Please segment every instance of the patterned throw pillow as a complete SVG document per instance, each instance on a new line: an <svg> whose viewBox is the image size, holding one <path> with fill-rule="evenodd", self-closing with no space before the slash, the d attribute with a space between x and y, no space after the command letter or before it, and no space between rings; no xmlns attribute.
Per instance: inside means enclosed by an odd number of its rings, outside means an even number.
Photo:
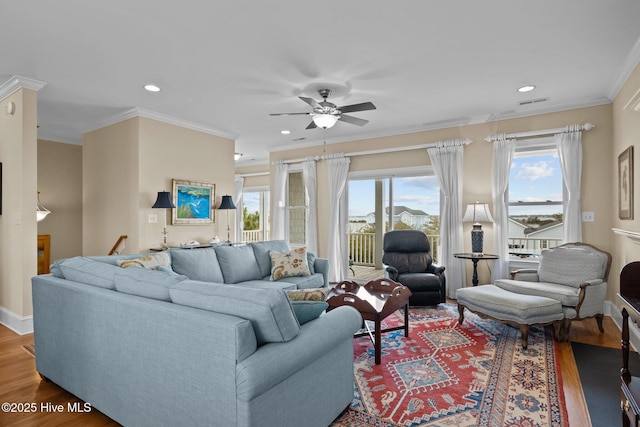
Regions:
<svg viewBox="0 0 640 427"><path fill-rule="evenodd" d="M308 265L306 247L301 248L297 248L287 252L279 252L271 251L270 253L272 269L271 270L271 280L278 280L287 277L301 276L310 275L310 271Z"/></svg>
<svg viewBox="0 0 640 427"><path fill-rule="evenodd" d="M145 268L153 270L162 270L166 272L168 268L171 269L169 255L165 253L159 253L157 254L151 254L140 257L135 259L127 260L118 260L117 263L121 268L138 267Z"/></svg>
<svg viewBox="0 0 640 427"><path fill-rule="evenodd" d="M329 288L312 288L308 289L291 290L287 291L288 298L292 301L325 301L329 291Z"/></svg>

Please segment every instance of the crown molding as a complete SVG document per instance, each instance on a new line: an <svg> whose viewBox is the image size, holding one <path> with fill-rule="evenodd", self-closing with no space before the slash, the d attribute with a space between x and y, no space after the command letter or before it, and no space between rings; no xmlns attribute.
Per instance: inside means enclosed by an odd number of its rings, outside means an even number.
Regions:
<svg viewBox="0 0 640 427"><path fill-rule="evenodd" d="M533 116L602 105L611 103L610 99L606 97L600 97L594 99L533 109L527 108L521 111L514 111L507 114L494 114L479 116L472 118L466 117L449 121L444 120L436 122L429 123L419 126L386 129L381 131L361 134L344 137L310 139L303 142L295 142L295 148L291 144L265 148L270 153L319 146L325 144L332 144L392 136L436 130L484 123ZM458 119L458 125L454 124Z"/></svg>
<svg viewBox="0 0 640 427"><path fill-rule="evenodd" d="M630 76L633 71L640 62L640 38L639 38L629 52L622 64L616 76L606 92L607 97L612 100L616 97L618 93Z"/></svg>
<svg viewBox="0 0 640 427"><path fill-rule="evenodd" d="M0 100L5 98L9 96L18 90L22 88L38 91L48 84L48 83L37 80L21 76L14 75L7 81L0 86Z"/></svg>
<svg viewBox="0 0 640 427"><path fill-rule="evenodd" d="M234 140L238 138L238 134L223 131L209 127L168 115L143 108L134 107L111 116L99 122L88 128L82 130L83 134L136 117L142 117L151 119L165 123L182 127L204 133Z"/></svg>

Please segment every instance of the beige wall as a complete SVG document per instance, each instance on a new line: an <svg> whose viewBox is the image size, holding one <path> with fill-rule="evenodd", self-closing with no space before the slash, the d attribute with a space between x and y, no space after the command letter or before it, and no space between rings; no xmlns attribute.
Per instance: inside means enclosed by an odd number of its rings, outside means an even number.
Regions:
<svg viewBox="0 0 640 427"><path fill-rule="evenodd" d="M640 172L637 166L640 162L640 112L634 111L630 106L625 109L627 104L640 88L640 67L638 65L616 97L613 103L613 141L612 154L609 160L612 178L608 191L613 195L610 205L612 220L612 227L636 232L640 232L640 211L637 206L640 199ZM635 210L634 219L628 220L620 220L618 214L618 156L630 146L634 146L634 198ZM613 258L611 272L609 278L609 286L608 299L621 306L615 295L619 290L619 274L622 267L629 262L640 260L640 247L628 238L612 233L610 228L606 231L613 244L612 254Z"/></svg>
<svg viewBox="0 0 640 427"><path fill-rule="evenodd" d="M278 160L298 159L322 154L325 149L327 153L341 152L352 153L381 149L417 146L442 140L468 138L474 142L464 147L463 201L465 205L477 199L491 204L492 144L484 141L485 136L494 134L549 129L574 124L590 122L596 125L595 129L583 133L584 156L583 163L582 210L595 212L596 222L583 224L583 240L607 251L613 250L610 230L611 226L611 213L612 159L611 144L612 126L611 105L599 106L515 119L386 137L304 148L273 152L270 156L271 164ZM382 154L351 156L350 172L383 169L400 169L408 167L425 166L431 164L425 149ZM322 257L327 255L329 207L326 162L320 160L317 167L318 197L319 253ZM485 250L491 253L493 246L493 229L485 226ZM490 273L486 265L479 265L480 282L489 281ZM470 251L470 225L465 224L464 233L465 251ZM471 263L467 263L468 277L471 273ZM271 165L271 177L275 172L275 167Z"/></svg>
<svg viewBox="0 0 640 427"><path fill-rule="evenodd" d="M235 169L235 174L245 176L243 186L246 187L269 187L270 183L270 168L268 164L262 164L260 165L255 165L251 166L239 167Z"/></svg>
<svg viewBox="0 0 640 427"><path fill-rule="evenodd" d="M82 146L65 143L42 140L38 140L38 188L42 204L53 212L37 225L39 234L49 234L51 238L50 256L51 262L57 259L82 255Z"/></svg>
<svg viewBox="0 0 640 427"><path fill-rule="evenodd" d="M20 317L26 317L32 315L31 290L31 277L37 273L37 228L35 214L35 208L37 201L37 94L34 90L20 89L0 101L3 112L0 116L0 161L3 167L2 174L2 214L0 220L0 307ZM16 107L13 115L5 114L4 109L7 102L14 102Z"/></svg>
<svg viewBox="0 0 640 427"><path fill-rule="evenodd" d="M234 186L234 141L228 139L149 119L136 117L83 135L83 251L84 255L107 254L120 235L127 235L125 252L133 253L147 251L162 244L163 214L162 210L151 208L159 191L172 191L172 179L207 182L216 184L216 207L224 194L232 194ZM171 212L167 210L168 245L174 245L191 240L207 242L216 234L220 235L226 231L226 217L212 225L171 225ZM157 214L158 222L154 224L148 222L148 214Z"/></svg>

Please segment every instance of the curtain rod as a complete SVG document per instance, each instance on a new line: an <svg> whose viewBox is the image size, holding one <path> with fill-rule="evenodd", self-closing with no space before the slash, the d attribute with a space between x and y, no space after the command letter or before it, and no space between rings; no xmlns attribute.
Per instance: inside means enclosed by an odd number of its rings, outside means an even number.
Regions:
<svg viewBox="0 0 640 427"><path fill-rule="evenodd" d="M343 157L350 157L366 155L382 154L394 152L416 150L438 147L449 142L453 143L457 143L460 145L467 145L473 142L472 140L467 138L468 139L457 139L440 141L433 143L410 146L388 148L347 153ZM281 161L286 164L299 163L310 160L324 160L332 158L333 154L325 154L318 156L312 156L305 158L286 160Z"/></svg>
<svg viewBox="0 0 640 427"><path fill-rule="evenodd" d="M235 177L252 177L268 175L271 173L268 171L264 172L249 173L243 174L236 174Z"/></svg>
<svg viewBox="0 0 640 427"><path fill-rule="evenodd" d="M587 131L595 128L595 125L590 123L586 123L581 125L571 125L561 128L533 131L522 132L507 134L498 134L487 136L484 141L490 142L494 142L499 140L525 138L542 136L579 131Z"/></svg>

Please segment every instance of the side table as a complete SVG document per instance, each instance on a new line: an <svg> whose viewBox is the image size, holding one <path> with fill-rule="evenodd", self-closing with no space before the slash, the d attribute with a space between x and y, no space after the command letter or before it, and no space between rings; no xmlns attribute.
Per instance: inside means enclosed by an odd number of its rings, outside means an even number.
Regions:
<svg viewBox="0 0 640 427"><path fill-rule="evenodd" d="M491 254L462 253L455 253L454 257L462 259L470 259L473 263L473 271L472 282L473 286L477 286L478 284L477 265L479 260L495 260L499 258L497 255Z"/></svg>
<svg viewBox="0 0 640 427"><path fill-rule="evenodd" d="M375 365L381 364L382 342L381 333L396 330L404 330L405 337L409 337L409 309L408 302L412 292L401 284L388 279L381 279L362 285L352 281L343 281L336 285L329 294L327 311L343 305L347 305L356 308L361 314L363 321L369 320L374 322L374 329L373 334L368 325L364 322L367 332L354 335L359 336L369 335L374 345L375 359ZM402 307L404 311L404 325L390 328L382 329L381 321Z"/></svg>

